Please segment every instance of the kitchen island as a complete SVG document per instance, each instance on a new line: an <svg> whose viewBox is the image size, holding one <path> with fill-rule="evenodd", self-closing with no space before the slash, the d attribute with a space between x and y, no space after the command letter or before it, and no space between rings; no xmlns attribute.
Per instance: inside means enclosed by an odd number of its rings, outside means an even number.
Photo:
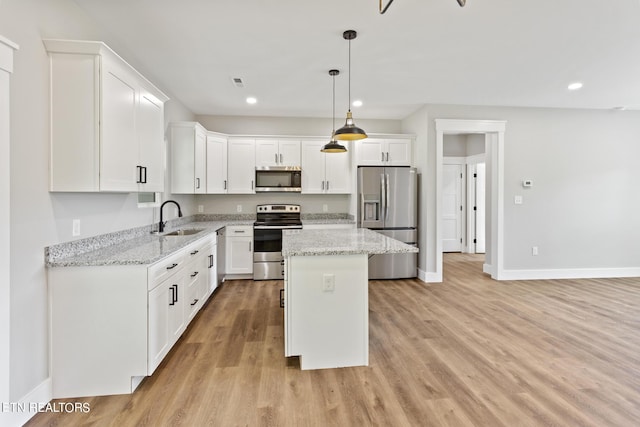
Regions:
<svg viewBox="0 0 640 427"><path fill-rule="evenodd" d="M417 248L367 229L345 230L288 230L283 232L282 253L285 259L284 301L285 307L285 356L300 356L300 369L318 369L368 365L368 259L370 255L419 252Z"/></svg>

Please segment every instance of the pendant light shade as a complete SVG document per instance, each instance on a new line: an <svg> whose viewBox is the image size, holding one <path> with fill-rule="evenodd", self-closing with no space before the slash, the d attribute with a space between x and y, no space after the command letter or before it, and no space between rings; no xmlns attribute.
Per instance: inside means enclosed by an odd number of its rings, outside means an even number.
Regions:
<svg viewBox="0 0 640 427"><path fill-rule="evenodd" d="M342 153L348 151L345 147L339 144L335 139L335 76L339 74L339 70L333 69L329 71L329 75L333 77L333 103L332 101L333 109L333 113L332 117L333 125L332 136L330 142L325 145L321 150L321 152L330 153Z"/></svg>
<svg viewBox="0 0 640 427"><path fill-rule="evenodd" d="M366 132L355 125L350 108L351 104L350 82L351 62L351 41L357 37L356 31L352 30L348 30L343 33L343 38L349 41L349 61L348 92L348 96L349 106L345 123L345 125L334 133L335 138L339 140L358 140L367 138Z"/></svg>

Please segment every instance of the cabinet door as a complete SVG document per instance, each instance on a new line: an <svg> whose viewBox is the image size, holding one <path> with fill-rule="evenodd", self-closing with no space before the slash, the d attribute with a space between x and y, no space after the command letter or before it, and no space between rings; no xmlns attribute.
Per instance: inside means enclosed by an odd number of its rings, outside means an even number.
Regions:
<svg viewBox="0 0 640 427"><path fill-rule="evenodd" d="M386 139L386 153L385 155L386 165L393 166L411 166L411 141L407 139Z"/></svg>
<svg viewBox="0 0 640 427"><path fill-rule="evenodd" d="M300 141L296 141L280 140L279 143L279 148L278 161L280 166L301 166L301 145Z"/></svg>
<svg viewBox="0 0 640 427"><path fill-rule="evenodd" d="M254 185L255 175L255 140L251 139L230 139L228 143L228 188L227 193L232 194L255 193Z"/></svg>
<svg viewBox="0 0 640 427"><path fill-rule="evenodd" d="M255 142L255 166L258 167L275 166L279 165L279 158L278 141L274 139L257 139Z"/></svg>
<svg viewBox="0 0 640 427"><path fill-rule="evenodd" d="M149 192L160 192L164 191L164 154L166 149L164 139L164 103L146 91L141 91L137 111L137 129L139 149L139 161L138 166L143 169L138 171L139 175L137 181L141 181L138 186L138 191Z"/></svg>
<svg viewBox="0 0 640 427"><path fill-rule="evenodd" d="M362 165L364 166L371 165L375 166L384 164L385 160L385 148L384 150L385 141L381 139L368 138L356 142L356 149L357 165Z"/></svg>
<svg viewBox="0 0 640 427"><path fill-rule="evenodd" d="M302 193L311 194L323 193L325 186L325 153L320 151L326 143L325 141L303 141L301 150L302 176Z"/></svg>
<svg viewBox="0 0 640 427"><path fill-rule="evenodd" d="M203 258L205 266L206 272L206 281L204 299L205 300L210 296L217 287L218 282L217 261L217 246L214 239L213 243L208 246L205 251L206 256Z"/></svg>
<svg viewBox="0 0 640 427"><path fill-rule="evenodd" d="M173 300L170 288L173 284L171 281L166 281L149 292L148 299L148 370L147 374L151 375L170 349L169 330L169 307Z"/></svg>
<svg viewBox="0 0 640 427"><path fill-rule="evenodd" d="M350 150L344 153L323 153L325 156L325 193L342 194L347 194L351 192L352 186L352 179Z"/></svg>
<svg viewBox="0 0 640 427"><path fill-rule="evenodd" d="M168 328L169 342L171 347L177 341L186 328L185 317L185 291L184 293L185 282L179 272L176 276L169 280L170 286L169 285L168 295L170 299L168 311Z"/></svg>
<svg viewBox="0 0 640 427"><path fill-rule="evenodd" d="M199 194L207 193L206 192L206 132L201 127L197 127L195 135L194 167L194 193Z"/></svg>
<svg viewBox="0 0 640 427"><path fill-rule="evenodd" d="M136 83L124 70L116 66L105 59L103 63L102 76L102 117L101 124L100 190L120 192L137 191L137 175L138 147L135 122L136 110Z"/></svg>
<svg viewBox="0 0 640 427"><path fill-rule="evenodd" d="M227 192L227 143L226 138L212 135L207 135L206 154L207 159L206 164L207 171L206 172L207 181L206 186L207 193L212 194L223 194Z"/></svg>
<svg viewBox="0 0 640 427"><path fill-rule="evenodd" d="M226 274L253 274L253 251L252 247L253 243L253 236L243 237L227 236L226 245Z"/></svg>

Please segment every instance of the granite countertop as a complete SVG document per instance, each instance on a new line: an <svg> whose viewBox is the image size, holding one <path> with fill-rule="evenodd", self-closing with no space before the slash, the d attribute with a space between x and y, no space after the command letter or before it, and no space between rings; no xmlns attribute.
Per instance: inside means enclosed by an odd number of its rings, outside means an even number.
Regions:
<svg viewBox="0 0 640 427"><path fill-rule="evenodd" d="M354 224L357 222L353 219L343 218L327 218L323 219L302 219L303 226L306 224L310 225L315 224Z"/></svg>
<svg viewBox="0 0 640 427"><path fill-rule="evenodd" d="M199 233L183 236L168 236L153 234L148 234L127 240L123 242L78 254L71 254L47 258L46 267L100 266L113 265L148 265L158 261L170 255L203 237L209 235L226 226L233 225L253 225L253 220L230 220L228 221L195 221L183 224L178 229L203 229ZM167 229L163 234L170 233L174 229Z"/></svg>
<svg viewBox="0 0 640 427"><path fill-rule="evenodd" d="M365 228L358 229L324 230L284 230L283 235L282 255L286 257L293 256L332 255L373 254L417 253L419 249Z"/></svg>

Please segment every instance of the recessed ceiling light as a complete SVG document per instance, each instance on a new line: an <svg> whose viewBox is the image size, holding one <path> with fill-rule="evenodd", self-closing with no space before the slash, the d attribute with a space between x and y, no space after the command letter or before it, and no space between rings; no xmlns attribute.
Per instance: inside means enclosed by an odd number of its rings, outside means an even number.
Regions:
<svg viewBox="0 0 640 427"><path fill-rule="evenodd" d="M568 87L569 90L577 90L582 88L583 86L584 85L580 82L575 82L568 85Z"/></svg>
<svg viewBox="0 0 640 427"><path fill-rule="evenodd" d="M353 101L352 105L355 107L361 107L363 104L364 103L360 100L357 100Z"/></svg>
<svg viewBox="0 0 640 427"><path fill-rule="evenodd" d="M257 99L254 97L248 97L246 100L247 103L250 104L255 104L257 103Z"/></svg>

